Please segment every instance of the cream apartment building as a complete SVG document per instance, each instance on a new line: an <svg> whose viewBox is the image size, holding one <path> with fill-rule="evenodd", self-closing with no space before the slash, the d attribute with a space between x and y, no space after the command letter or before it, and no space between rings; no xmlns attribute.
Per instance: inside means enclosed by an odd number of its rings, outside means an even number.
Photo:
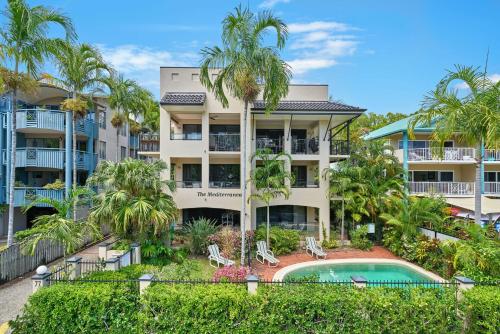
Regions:
<svg viewBox="0 0 500 334"><path fill-rule="evenodd" d="M424 196L436 194L444 197L448 203L463 210L462 214L467 215L474 211L474 194L478 191L482 193L483 211L484 219L497 219L500 214L500 150L482 149L483 162L480 166L482 180L480 189L476 189L475 183L476 161L476 148L472 147L461 141L459 135L454 135L444 142L444 147L442 152L432 144L433 127L417 126L415 130L415 138L408 138L408 124L411 118L409 117L393 123L369 133L364 139L371 140L383 138L394 149L394 153L402 164L408 175L408 185L410 194Z"/></svg>
<svg viewBox="0 0 500 334"><path fill-rule="evenodd" d="M175 180L177 188L173 195L183 222L203 216L214 219L220 223L252 229L265 222L265 210L263 202L249 201L246 217L240 215L242 204L242 184L250 179L250 172L257 162L251 158L257 149L268 148L277 153L281 151L291 154L292 162L287 167L296 177L295 183L291 185L291 194L288 199L278 198L271 203L271 224L310 232L323 239L322 225L328 235L330 230L330 199L328 195L329 180L322 173L333 162L346 158L349 153L349 140L338 140L335 135L343 129L348 129L351 122L366 110L329 101L328 85L291 85L288 95L271 115L266 115L264 102L258 99L252 106L247 122L247 137L242 139L243 103L229 97L229 108L224 108L199 82L199 68L162 67L161 72L161 100L159 152L148 150L139 154L160 158L169 165L170 170L165 177ZM245 159L248 163L248 175L241 175L241 166ZM242 156L241 149L244 140L248 148L246 156ZM248 194L253 191L249 185Z"/></svg>

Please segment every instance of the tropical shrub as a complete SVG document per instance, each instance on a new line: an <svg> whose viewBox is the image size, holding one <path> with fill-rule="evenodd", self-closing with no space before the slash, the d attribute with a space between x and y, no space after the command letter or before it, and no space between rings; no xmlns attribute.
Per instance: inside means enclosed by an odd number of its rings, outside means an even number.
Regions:
<svg viewBox="0 0 500 334"><path fill-rule="evenodd" d="M224 267L219 268L214 272L213 277L213 282L226 282L224 281L233 282L239 282L246 281L246 277L250 274L250 269L251 268L247 267L224 266Z"/></svg>
<svg viewBox="0 0 500 334"><path fill-rule="evenodd" d="M369 226L365 225L357 228L352 231L351 232L351 246L358 249L363 250L371 250L372 246L373 246L372 242L368 239L367 234L368 236L368 227Z"/></svg>
<svg viewBox="0 0 500 334"><path fill-rule="evenodd" d="M500 290L498 286L481 286L465 291L463 294L463 301L460 305L460 308L463 313L465 318L466 328L465 333L498 333L500 326L500 298Z"/></svg>
<svg viewBox="0 0 500 334"><path fill-rule="evenodd" d="M182 263L186 258L189 253L189 249L185 248L174 249L170 247L166 246L164 242L156 240L145 240L141 245L141 251L142 259L144 263L149 264L160 266L167 265L173 262L178 263Z"/></svg>
<svg viewBox="0 0 500 334"><path fill-rule="evenodd" d="M194 254L202 255L207 253L207 248L209 244L208 238L217 231L216 222L204 217L188 222L184 228L185 233L189 241L191 252Z"/></svg>
<svg viewBox="0 0 500 334"><path fill-rule="evenodd" d="M238 254L241 245L241 241L240 232L230 227L227 226L222 228L216 233L208 237L210 243L218 245L221 253L224 257L235 258Z"/></svg>
<svg viewBox="0 0 500 334"><path fill-rule="evenodd" d="M276 226L270 228L271 249L276 256L289 254L297 250L299 246L300 238L300 234L298 231L285 229ZM266 240L266 226L261 226L256 230L255 235L255 240Z"/></svg>

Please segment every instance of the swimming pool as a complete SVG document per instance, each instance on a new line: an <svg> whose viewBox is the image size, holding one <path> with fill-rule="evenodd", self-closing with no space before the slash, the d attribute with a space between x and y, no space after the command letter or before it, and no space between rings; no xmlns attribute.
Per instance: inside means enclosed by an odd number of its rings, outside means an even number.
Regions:
<svg viewBox="0 0 500 334"><path fill-rule="evenodd" d="M414 282L419 281L442 281L442 278L419 267L401 260L373 259L345 259L341 260L336 260L314 261L300 263L286 267L278 271L274 277L274 281L282 281L288 279L299 279L304 277L319 276L319 281L350 281L352 276L362 276L369 281L410 281Z"/></svg>

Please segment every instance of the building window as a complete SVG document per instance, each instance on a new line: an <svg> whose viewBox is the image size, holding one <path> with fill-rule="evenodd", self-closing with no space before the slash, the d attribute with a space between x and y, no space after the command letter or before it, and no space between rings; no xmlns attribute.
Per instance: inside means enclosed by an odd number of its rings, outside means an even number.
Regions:
<svg viewBox="0 0 500 334"><path fill-rule="evenodd" d="M172 81L179 81L179 73L172 73L171 76Z"/></svg>
<svg viewBox="0 0 500 334"><path fill-rule="evenodd" d="M454 171L409 171L409 181L418 182L454 182Z"/></svg>
<svg viewBox="0 0 500 334"><path fill-rule="evenodd" d="M408 149L423 149L431 147L431 141L425 140L409 140L408 143ZM443 147L447 148L455 146L453 141L446 141L443 143ZM399 139L398 144L399 149L403 149L403 141Z"/></svg>
<svg viewBox="0 0 500 334"><path fill-rule="evenodd" d="M182 176L183 186L186 187L193 187L200 186L202 177L201 176L202 172L202 168L201 164L183 164L182 167Z"/></svg>
<svg viewBox="0 0 500 334"><path fill-rule="evenodd" d="M307 166L291 166L291 172L294 177L294 183L291 185L294 187L306 187L307 185Z"/></svg>
<svg viewBox="0 0 500 334"><path fill-rule="evenodd" d="M199 82L199 74L197 73L193 73L192 76L192 81Z"/></svg>
<svg viewBox="0 0 500 334"><path fill-rule="evenodd" d="M123 125L119 128L119 135L124 136L128 135L127 134L127 125L125 124Z"/></svg>
<svg viewBox="0 0 500 334"><path fill-rule="evenodd" d="M125 146L121 146L120 149L120 154L121 160L124 160L126 158L127 154L127 150Z"/></svg>
<svg viewBox="0 0 500 334"><path fill-rule="evenodd" d="M210 187L217 188L240 188L240 164L211 164L209 168L209 179Z"/></svg>
<svg viewBox="0 0 500 334"><path fill-rule="evenodd" d="M102 141L99 141L99 158L105 160L106 158L106 142Z"/></svg>
<svg viewBox="0 0 500 334"><path fill-rule="evenodd" d="M279 226L286 229L301 230L307 230L314 225L318 224L314 222L308 222L307 217L307 207L303 206L286 205L270 206L270 226ZM267 223L267 207L261 207L256 209L256 219L257 227Z"/></svg>
<svg viewBox="0 0 500 334"><path fill-rule="evenodd" d="M490 172L485 172L484 175L484 182L500 182L500 171L496 172L497 171L494 171Z"/></svg>
<svg viewBox="0 0 500 334"><path fill-rule="evenodd" d="M98 125L99 123L99 128L104 129L106 129L106 112L104 111L100 111L99 114Z"/></svg>

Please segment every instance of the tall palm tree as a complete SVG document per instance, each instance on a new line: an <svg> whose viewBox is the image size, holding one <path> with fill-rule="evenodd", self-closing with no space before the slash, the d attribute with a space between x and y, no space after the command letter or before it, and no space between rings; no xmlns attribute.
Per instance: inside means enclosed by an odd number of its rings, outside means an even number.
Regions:
<svg viewBox="0 0 500 334"><path fill-rule="evenodd" d="M152 163L147 163L141 160L126 159L121 162L102 161L92 175L87 181L89 185L101 187L100 192L94 197L93 206L90 211L89 220L102 224L110 224L114 233L128 240L143 240L149 237L157 237L168 232L169 225L177 216L177 209L172 197L163 191L166 187L172 191L175 187L175 183L171 181L163 181L159 175L166 170L166 164L162 161L156 161Z"/></svg>
<svg viewBox="0 0 500 334"><path fill-rule="evenodd" d="M55 54L56 64L58 69L59 75L58 81L65 87L70 90L72 97L65 99L61 105L64 110L70 110L72 113L72 138L73 182L73 190L77 188L76 147L76 123L78 119L84 118L87 113L88 102L82 97L84 93L97 89L102 84L105 79L104 75L110 71L109 67L105 64L99 51L95 48L87 44L80 44L73 45L69 43L65 43ZM73 211L73 218L76 222L76 210Z"/></svg>
<svg viewBox="0 0 500 334"><path fill-rule="evenodd" d="M417 125L434 125L435 129L432 137L442 149L444 142L455 134L463 141L476 148L475 199L475 222L481 224L481 166L483 159L483 153L482 146L493 149L500 147L500 82L494 83L488 79L486 72L474 67L456 65L454 71L450 71L424 99L422 106L409 123L409 131L410 137L414 137L414 130ZM454 87L457 80L463 82L468 88L468 92L464 96Z"/></svg>
<svg viewBox="0 0 500 334"><path fill-rule="evenodd" d="M26 78L35 77L45 57L54 52L61 44L59 40L48 37L48 30L51 24L60 25L65 31L67 39L74 39L76 35L71 19L60 13L44 6L29 7L24 0L8 0L6 9L3 13L6 17L6 23L1 32L6 53L13 63L13 69L9 75L11 79L10 84L12 111L12 128L11 132L12 140L11 164L10 168L11 172L9 184L9 213L7 246L11 245L13 241L14 195L15 171L16 157L15 153L16 145L16 124L17 98L19 91L26 87ZM27 74L20 74L20 66L25 68Z"/></svg>
<svg viewBox="0 0 500 334"><path fill-rule="evenodd" d="M217 46L204 48L201 52L203 58L200 71L200 80L202 84L215 94L216 99L222 103L223 107L227 108L229 103L225 91L244 103L242 147L242 199L241 222L241 264L244 265L245 247L245 228L247 197L246 175L247 171L247 130L248 106L256 100L257 97L261 92L266 105L266 112L270 113L275 110L280 100L287 95L289 82L292 75L290 67L280 57L279 51L284 48L288 33L286 24L267 10L256 15L240 6L235 9L235 13L230 13L223 21L222 48ZM271 46L264 45L264 37L269 28L276 32L276 43ZM210 76L212 71L217 71L217 77L213 82Z"/></svg>
<svg viewBox="0 0 500 334"><path fill-rule="evenodd" d="M90 236L94 241L102 237L99 225L90 222L73 220L70 213L75 211L76 206L80 201L88 202L91 193L88 188L79 187L70 191L69 196L61 201L50 198L41 197L37 198L24 209L26 211L32 207L40 204L47 205L55 209L56 213L38 216L34 221L34 226L30 229L23 231L20 235L16 234L16 238L20 243L23 250L33 256L39 243L43 241L49 241L58 243L63 245L64 259L69 254L74 252L83 245L85 238Z"/></svg>
<svg viewBox="0 0 500 334"><path fill-rule="evenodd" d="M270 239L269 235L270 227L270 201L283 195L285 199L288 199L290 194L290 189L287 182L294 183L294 177L287 169L286 164L291 162L291 155L282 152L275 154L269 149L265 149L261 150L257 150L251 159L262 163L255 167L253 171L251 171L251 181L257 192L249 197L258 200L259 200L266 204L267 213L266 230L266 241L269 248L270 246Z"/></svg>

